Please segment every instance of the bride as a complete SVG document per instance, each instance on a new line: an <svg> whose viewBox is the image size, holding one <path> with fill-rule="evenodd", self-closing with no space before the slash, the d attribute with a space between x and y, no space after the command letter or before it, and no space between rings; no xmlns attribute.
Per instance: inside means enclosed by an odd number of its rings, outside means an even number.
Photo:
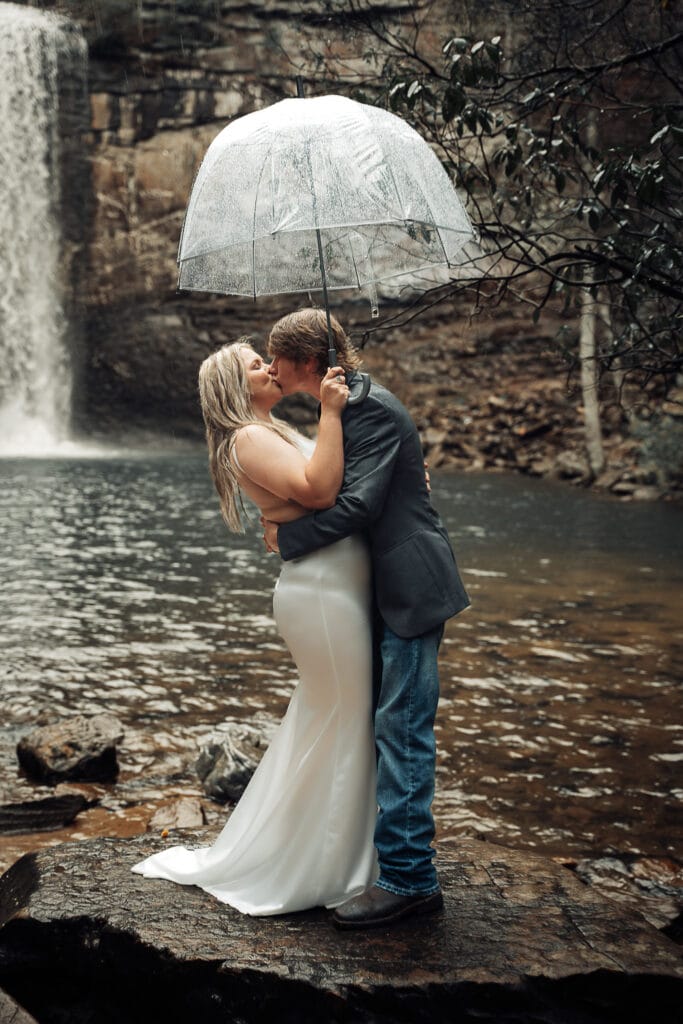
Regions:
<svg viewBox="0 0 683 1024"><path fill-rule="evenodd" d="M301 675L287 712L245 792L213 846L191 849L176 845L135 865L132 870L145 876L198 886L247 915L273 915L320 906L333 908L367 889L378 875L373 837L376 816L375 759L371 701L370 567L364 541L353 535L299 559L285 562L273 596L275 620ZM339 368L328 371L322 382L319 433L315 444L270 415L282 395L266 364L244 338L209 356L200 367L199 384L212 475L225 521L232 530L241 531L242 491L257 504L264 518L281 523L334 504L343 474L341 414L349 393Z"/></svg>

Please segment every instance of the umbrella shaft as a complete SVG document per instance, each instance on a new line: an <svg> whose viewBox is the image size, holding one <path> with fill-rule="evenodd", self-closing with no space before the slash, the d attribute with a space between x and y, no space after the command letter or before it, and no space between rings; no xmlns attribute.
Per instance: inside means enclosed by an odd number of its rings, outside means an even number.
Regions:
<svg viewBox="0 0 683 1024"><path fill-rule="evenodd" d="M326 274L320 231L316 226L316 236L322 281L323 296L325 308L326 316L328 340L328 362L330 367L336 366L337 360L337 355L334 344L331 325ZM304 85L302 76L297 76L296 79L298 98L305 98ZM314 215L316 208L316 202L315 189L313 189L313 203ZM309 155L309 169L310 167L310 153Z"/></svg>
<svg viewBox="0 0 683 1024"><path fill-rule="evenodd" d="M330 316L325 266L320 231L316 227L316 235L318 250L320 267L322 279L323 297L325 308L328 338L328 357L329 367L336 366L337 356L333 339Z"/></svg>

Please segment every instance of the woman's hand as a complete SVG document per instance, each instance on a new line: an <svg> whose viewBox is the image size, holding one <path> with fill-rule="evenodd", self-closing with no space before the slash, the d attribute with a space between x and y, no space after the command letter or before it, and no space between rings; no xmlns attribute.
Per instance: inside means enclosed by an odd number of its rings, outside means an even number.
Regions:
<svg viewBox="0 0 683 1024"><path fill-rule="evenodd" d="M279 553L279 549L277 541L278 523L267 519L262 515L259 520L264 530L262 537L267 552L272 553Z"/></svg>
<svg viewBox="0 0 683 1024"><path fill-rule="evenodd" d="M345 378L344 370L338 366L329 369L321 381L321 410L341 414L348 400L349 390Z"/></svg>

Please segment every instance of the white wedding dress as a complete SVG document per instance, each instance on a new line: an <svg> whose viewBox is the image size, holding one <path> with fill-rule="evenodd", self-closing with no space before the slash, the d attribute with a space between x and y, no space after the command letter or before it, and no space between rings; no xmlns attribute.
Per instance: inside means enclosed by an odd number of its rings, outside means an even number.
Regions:
<svg viewBox="0 0 683 1024"><path fill-rule="evenodd" d="M317 906L334 907L369 887L378 876L373 837L376 815L375 751L372 724L372 654L370 612L370 567L366 545L353 535L305 557L284 563L273 597L276 622L301 675L280 726L243 795L213 846L191 849L176 845L135 865L131 870L150 878L159 878L199 887L245 914L266 916L302 910Z"/></svg>

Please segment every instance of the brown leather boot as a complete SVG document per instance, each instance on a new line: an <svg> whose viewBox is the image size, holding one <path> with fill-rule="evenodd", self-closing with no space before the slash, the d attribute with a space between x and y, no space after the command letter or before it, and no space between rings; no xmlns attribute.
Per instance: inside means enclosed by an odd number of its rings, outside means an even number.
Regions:
<svg viewBox="0 0 683 1024"><path fill-rule="evenodd" d="M432 913L441 910L443 906L443 897L441 891L427 895L421 894L409 896L395 894L375 885L358 896L353 898L336 908L333 914L333 922L336 927L342 929L358 929L391 925L409 916Z"/></svg>

